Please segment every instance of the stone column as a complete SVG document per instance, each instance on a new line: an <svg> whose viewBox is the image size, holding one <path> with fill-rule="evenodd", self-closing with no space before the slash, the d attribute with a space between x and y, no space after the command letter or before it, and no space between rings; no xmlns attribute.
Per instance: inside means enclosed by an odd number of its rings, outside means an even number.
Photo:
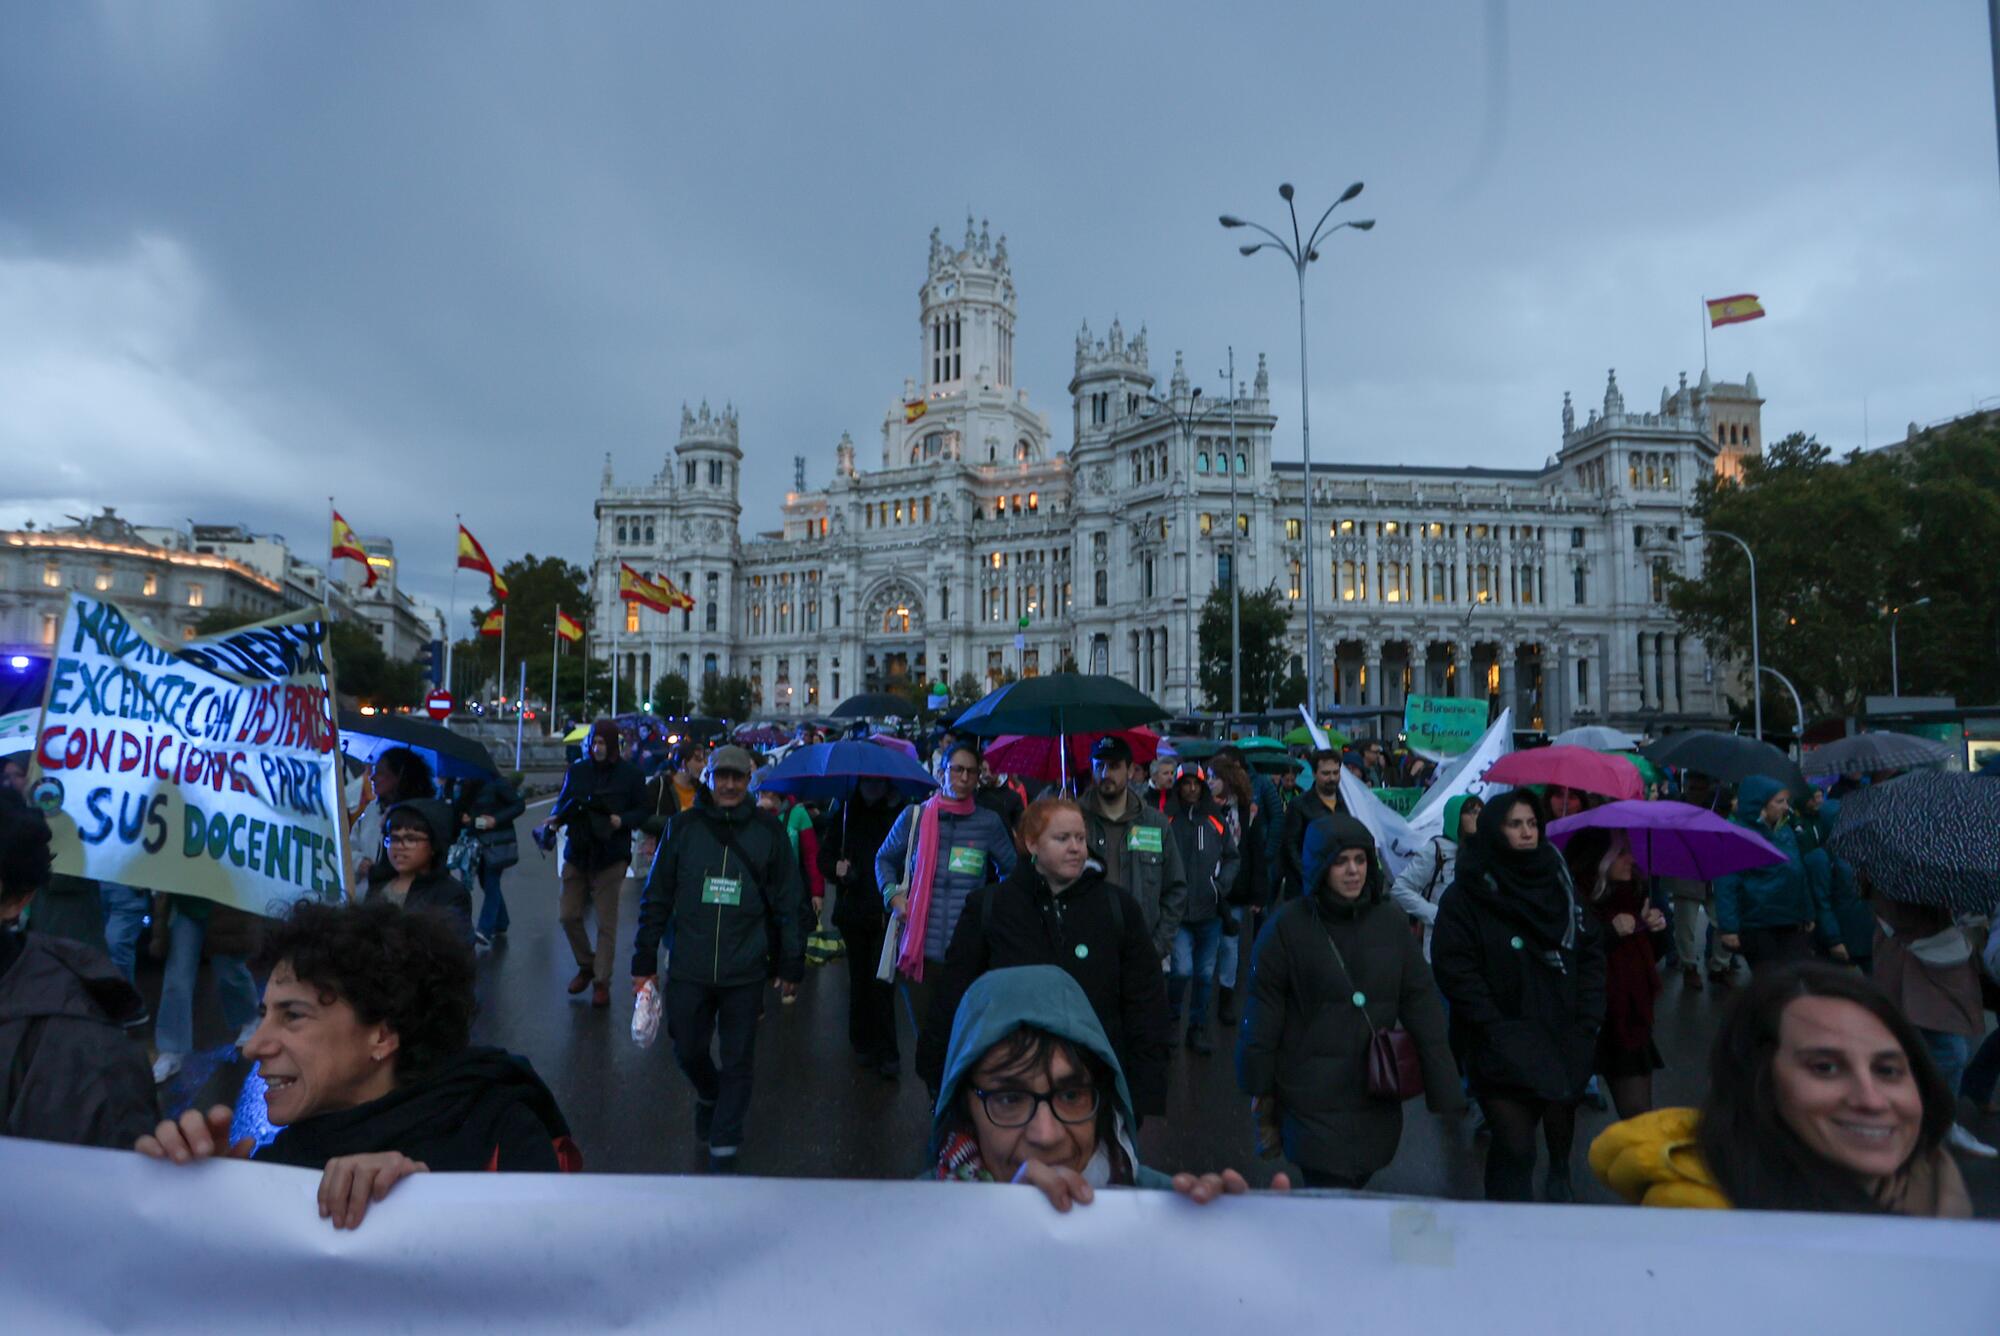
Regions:
<svg viewBox="0 0 2000 1336"><path fill-rule="evenodd" d="M1516 661L1520 647L1513 642L1503 642L1496 647L1499 658L1499 705L1502 709L1515 708L1517 712L1517 726L1520 722L1518 715L1517 677Z"/></svg>
<svg viewBox="0 0 2000 1336"><path fill-rule="evenodd" d="M1363 661L1369 686L1364 693L1364 703L1380 707L1387 706L1389 693L1385 665L1385 642L1379 639L1363 641Z"/></svg>
<svg viewBox="0 0 2000 1336"><path fill-rule="evenodd" d="M1552 735L1563 731L1569 724L1569 701L1570 685L1568 647L1567 642L1544 640L1541 647L1542 707L1545 728Z"/></svg>
<svg viewBox="0 0 2000 1336"><path fill-rule="evenodd" d="M1473 698L1476 693L1474 683L1473 650L1474 646L1470 639L1455 641L1452 647L1455 674L1455 694L1462 698Z"/></svg>
<svg viewBox="0 0 2000 1336"><path fill-rule="evenodd" d="M1683 672L1682 637L1677 634L1663 636L1663 652L1666 657L1669 711L1677 714L1683 712Z"/></svg>
<svg viewBox="0 0 2000 1336"><path fill-rule="evenodd" d="M1407 642L1410 673L1410 686L1408 694L1421 695L1430 695L1427 677L1428 642L1419 638L1412 638Z"/></svg>

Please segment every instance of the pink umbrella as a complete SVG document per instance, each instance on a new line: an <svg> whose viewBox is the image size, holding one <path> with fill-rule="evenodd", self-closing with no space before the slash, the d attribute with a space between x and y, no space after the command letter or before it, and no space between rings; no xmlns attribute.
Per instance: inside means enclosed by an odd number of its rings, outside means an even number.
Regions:
<svg viewBox="0 0 2000 1336"><path fill-rule="evenodd" d="M1700 807L1673 801L1626 801L1609 802L1589 811L1556 820L1547 827L1551 842L1562 847L1578 832L1587 828L1622 830L1626 835L1639 870L1649 875L1679 877L1705 881L1755 867L1775 865L1787 861L1787 856L1756 832Z"/></svg>
<svg viewBox="0 0 2000 1336"><path fill-rule="evenodd" d="M899 752L914 760L918 755L917 748L913 742L889 734L871 733L861 740Z"/></svg>
<svg viewBox="0 0 2000 1336"><path fill-rule="evenodd" d="M1643 796L1643 784L1638 771L1620 756L1607 755L1576 746L1561 744L1510 753L1489 767L1482 777L1488 783L1519 785L1539 784L1557 786L1617 799L1637 799Z"/></svg>
<svg viewBox="0 0 2000 1336"><path fill-rule="evenodd" d="M1007 735L995 739L984 749L983 758L995 772L1019 777L1057 781L1065 778L1059 744L1066 740L1053 736ZM1124 739L1132 748L1135 764L1147 765L1158 755L1161 739L1153 730L1141 726L1109 733L1072 734L1066 738L1069 750L1069 774L1088 774L1090 751L1098 739L1105 736L1116 736Z"/></svg>

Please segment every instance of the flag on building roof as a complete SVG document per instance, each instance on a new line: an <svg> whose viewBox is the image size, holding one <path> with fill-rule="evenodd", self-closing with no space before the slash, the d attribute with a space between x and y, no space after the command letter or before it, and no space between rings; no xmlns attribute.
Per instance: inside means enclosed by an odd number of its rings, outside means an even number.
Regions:
<svg viewBox="0 0 2000 1336"><path fill-rule="evenodd" d="M353 529L337 510L332 513L331 558L335 560L346 559L360 562L366 572L365 588L373 587L377 581L376 571L369 562L367 555Z"/></svg>
<svg viewBox="0 0 2000 1336"><path fill-rule="evenodd" d="M1718 299L1706 299L1711 328L1762 318L1767 314L1755 294L1741 294Z"/></svg>
<svg viewBox="0 0 2000 1336"><path fill-rule="evenodd" d="M504 632L504 618L505 614L503 608L495 608L482 619L479 630L480 636L501 636Z"/></svg>
<svg viewBox="0 0 2000 1336"><path fill-rule="evenodd" d="M914 422L927 414L927 400L920 398L904 403L904 409L906 422Z"/></svg>
<svg viewBox="0 0 2000 1336"><path fill-rule="evenodd" d="M670 585L665 587L655 580L640 573L625 563L620 562L619 597L626 602L635 602L666 614L680 606Z"/></svg>
<svg viewBox="0 0 2000 1336"><path fill-rule="evenodd" d="M504 600L508 595L508 588L498 569L491 561L480 543L461 523L458 527L458 568L475 570L487 574L495 597Z"/></svg>
<svg viewBox="0 0 2000 1336"><path fill-rule="evenodd" d="M556 633L564 639L573 642L582 640L584 633L583 626L567 614L558 609L556 617Z"/></svg>

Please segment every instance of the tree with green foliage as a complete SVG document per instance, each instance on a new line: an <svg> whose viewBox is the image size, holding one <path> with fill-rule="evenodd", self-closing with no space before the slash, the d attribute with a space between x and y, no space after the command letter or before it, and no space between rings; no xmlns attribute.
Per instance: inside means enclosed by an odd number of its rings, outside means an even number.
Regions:
<svg viewBox="0 0 2000 1336"><path fill-rule="evenodd" d="M562 558L528 555L505 563L501 572L510 593L503 604L487 595L467 613L469 634L456 642L453 653L454 692L469 700L489 693L513 697L519 684L520 664L526 663L530 699L546 694L553 648L557 607L587 629L590 609L586 571ZM507 682L498 682L500 638L481 636L478 630L495 606L504 606L506 618ZM563 658L580 659L580 645L569 646ZM572 710L578 698L568 695Z"/></svg>
<svg viewBox="0 0 2000 1336"><path fill-rule="evenodd" d="M975 703L987 694L979 679L970 673L962 673L951 683L950 706L954 709L961 709Z"/></svg>
<svg viewBox="0 0 2000 1336"><path fill-rule="evenodd" d="M384 652L372 626L359 619L335 619L329 627L328 643L332 656L335 685L339 695L354 698L358 704L390 709L420 704L428 686L423 668L417 662L391 660Z"/></svg>
<svg viewBox="0 0 2000 1336"><path fill-rule="evenodd" d="M739 675L710 675L703 678L699 694L699 713L739 723L748 719L754 704L754 693L749 678Z"/></svg>
<svg viewBox="0 0 2000 1336"><path fill-rule="evenodd" d="M651 707L654 714L662 716L684 716L690 713L692 699L689 685L685 677L677 672L669 672L661 677L654 685L651 697Z"/></svg>
<svg viewBox="0 0 2000 1336"><path fill-rule="evenodd" d="M1292 702L1291 688L1296 680L1296 700L1304 700L1303 677L1292 674L1287 640L1292 606L1275 584L1261 590L1240 593L1240 663L1242 708L1248 713L1286 707ZM1214 588L1200 610L1197 633L1200 652L1200 682L1208 711L1228 711L1232 704L1231 659L1231 600L1228 586Z"/></svg>
<svg viewBox="0 0 2000 1336"><path fill-rule="evenodd" d="M1699 525L1740 535L1755 553L1762 661L1795 683L1812 719L1856 713L1867 696L1891 692L1891 610L1901 606L1898 644L1903 695L1952 695L1971 702L1995 699L2000 620L2000 417L1960 422L1899 447L1839 457L1810 437L1795 433L1745 461L1742 479L1705 479L1697 485L1694 512ZM1712 653L1748 667L1750 639L1748 573L1741 548L1719 538L1708 543L1701 579L1668 578L1668 600L1682 628L1701 637ZM1766 684L1766 729L1789 733L1790 694ZM1736 712L1745 720L1752 714L1746 690Z"/></svg>

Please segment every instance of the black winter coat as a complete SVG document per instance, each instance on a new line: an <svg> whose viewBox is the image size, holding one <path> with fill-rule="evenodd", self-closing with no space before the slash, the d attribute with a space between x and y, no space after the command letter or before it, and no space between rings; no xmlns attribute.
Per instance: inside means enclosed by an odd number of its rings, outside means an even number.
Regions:
<svg viewBox="0 0 2000 1336"><path fill-rule="evenodd" d="M438 799L419 799L393 805L384 815L385 832L396 812L409 810L424 819L431 833L434 859L433 870L415 877L401 905L410 912L429 911L445 916L464 945L474 945L472 900L469 889L445 868L446 855L454 838L454 819L451 806ZM395 877L394 867L386 855L372 864L364 902L388 897L387 886Z"/></svg>
<svg viewBox="0 0 2000 1336"><path fill-rule="evenodd" d="M1282 831L1278 849L1278 897L1281 902L1301 895L1304 889L1303 854L1306 832L1313 821L1334 815L1319 798L1316 791L1309 789L1297 796L1285 810Z"/></svg>
<svg viewBox="0 0 2000 1336"><path fill-rule="evenodd" d="M881 932L888 915L875 880L875 858L903 806L892 798L876 805L851 799L830 812L816 824L819 870L826 884L834 889L833 923L844 933ZM835 869L844 858L850 865L847 877L839 877Z"/></svg>
<svg viewBox="0 0 2000 1336"><path fill-rule="evenodd" d="M940 1083L958 1004L973 981L989 970L1028 965L1057 965L1080 984L1121 1063L1139 1115L1164 1115L1170 1049L1164 980L1142 909L1128 891L1104 881L1100 873L1090 870L1059 897L1026 859L1003 884L980 887L970 895L953 936L918 1046L916 1072L933 1088Z"/></svg>
<svg viewBox="0 0 2000 1336"><path fill-rule="evenodd" d="M102 951L37 932L0 932L0 1133L13 1137L128 1150L159 1121L154 1087L142 1048L120 1026L144 1013L143 1000Z"/></svg>
<svg viewBox="0 0 2000 1336"><path fill-rule="evenodd" d="M621 759L604 766L587 757L569 766L562 789L551 812L550 821L566 828L568 836L566 861L580 866L587 872L595 872L630 861L633 835L647 816L643 777L636 765ZM619 816L619 828L611 829L610 816Z"/></svg>
<svg viewBox="0 0 2000 1336"><path fill-rule="evenodd" d="M1447 1037L1444 1008L1403 911L1382 896L1380 875L1359 903L1340 903L1328 892L1287 902L1259 934L1238 1051L1239 1085L1251 1096L1275 1095L1287 1158L1305 1167L1342 1176L1373 1175L1393 1160L1402 1130L1402 1103L1373 1095L1368 1088L1368 1050L1373 1031L1401 1024L1414 1039L1421 1060L1427 1105L1437 1112L1461 1110L1466 1106ZM1345 969L1336 960L1329 938L1337 944ZM1363 1008L1352 1001L1358 991L1367 1000Z"/></svg>
<svg viewBox="0 0 2000 1336"><path fill-rule="evenodd" d="M459 818L470 817L476 825L459 827L472 832L480 846L482 861L486 868L499 871L515 865L520 858L514 822L526 812L525 804L511 783L501 776L494 775L467 781L454 805ZM476 829L477 818L492 817L493 827L483 831Z"/></svg>
<svg viewBox="0 0 2000 1336"><path fill-rule="evenodd" d="M445 1063L436 1073L403 1085L383 1097L349 1109L308 1117L284 1129L254 1157L260 1162L318 1169L339 1156L397 1151L425 1165L432 1172L518 1171L531 1172L579 1171L583 1164L554 1098L526 1059L493 1047L470 1048Z"/></svg>
<svg viewBox="0 0 2000 1336"><path fill-rule="evenodd" d="M733 807L696 806L671 818L643 889L631 972L636 978L656 974L658 946L672 925L671 979L729 987L777 977L794 983L803 979L806 923L805 893L797 858L783 823L746 800Z"/></svg>
<svg viewBox="0 0 2000 1336"><path fill-rule="evenodd" d="M1489 1092L1556 1101L1579 1099L1592 1073L1596 1040L1605 1012L1605 959L1600 931L1573 896L1571 909L1576 925L1572 948L1547 944L1538 938L1526 913L1486 874L1466 875L1461 852L1460 874L1441 897L1432 936L1432 969L1449 1007L1451 1042L1477 1094Z"/></svg>

